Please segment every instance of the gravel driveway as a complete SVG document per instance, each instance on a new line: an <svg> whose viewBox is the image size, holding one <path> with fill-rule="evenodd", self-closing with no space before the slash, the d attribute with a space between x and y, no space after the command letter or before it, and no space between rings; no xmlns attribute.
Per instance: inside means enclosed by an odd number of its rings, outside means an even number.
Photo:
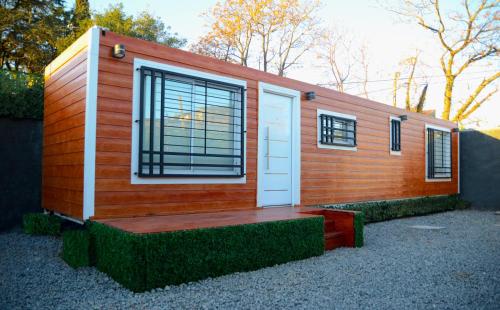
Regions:
<svg viewBox="0 0 500 310"><path fill-rule="evenodd" d="M365 229L365 247L358 249L345 248L328 252L323 256L246 273L239 273L199 282L176 286L141 294L131 293L94 268L71 269L58 256L61 249L61 240L50 237L29 237L18 231L0 234L0 309L30 308L35 309L56 308L60 309L91 308L158 308L242 309L269 308L319 308L424 309L435 308L500 309L500 216L492 212L466 211L456 211L436 215L412 218L368 225ZM415 225L440 226L444 229L419 229L410 227Z"/></svg>

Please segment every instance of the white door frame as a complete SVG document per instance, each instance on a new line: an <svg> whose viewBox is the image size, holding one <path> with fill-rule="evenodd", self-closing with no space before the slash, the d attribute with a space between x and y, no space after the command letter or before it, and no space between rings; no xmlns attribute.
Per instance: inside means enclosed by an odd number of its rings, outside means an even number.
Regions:
<svg viewBox="0 0 500 310"><path fill-rule="evenodd" d="M292 99L291 133L292 135L291 145L292 163L291 176L292 185L291 189L292 193L292 205L300 205L300 186L301 164L301 111L300 91L290 89L265 83L259 81L258 86L259 90L258 95L258 150L265 146L262 145L261 138L265 135L263 126L260 125L260 121L263 119L261 113L263 113L261 106L265 93L269 93L288 97ZM259 158L259 152L257 152L257 206L261 207L265 206L262 200L262 192L263 194L262 182L260 182L264 176L264 163L262 158Z"/></svg>

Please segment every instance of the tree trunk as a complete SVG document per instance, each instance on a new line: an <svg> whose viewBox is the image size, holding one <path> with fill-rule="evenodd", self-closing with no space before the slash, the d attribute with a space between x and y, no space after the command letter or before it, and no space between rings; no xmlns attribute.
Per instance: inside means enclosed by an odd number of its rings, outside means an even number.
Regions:
<svg viewBox="0 0 500 310"><path fill-rule="evenodd" d="M393 106L396 107L397 107L397 96L398 82L400 74L400 72L395 72L394 76L393 85Z"/></svg>
<svg viewBox="0 0 500 310"><path fill-rule="evenodd" d="M446 82L444 94L444 101L443 110L441 118L445 120L449 120L452 101L452 97L453 89L455 78L453 75L447 75L446 78Z"/></svg>
<svg viewBox="0 0 500 310"><path fill-rule="evenodd" d="M262 44L263 62L263 71L266 72L267 72L267 66L268 66L266 43L265 38L266 37L262 36Z"/></svg>
<svg viewBox="0 0 500 310"><path fill-rule="evenodd" d="M426 84L423 89L420 96L419 101L416 107L415 108L415 112L421 113L423 110L425 103L427 90L428 88L428 84Z"/></svg>

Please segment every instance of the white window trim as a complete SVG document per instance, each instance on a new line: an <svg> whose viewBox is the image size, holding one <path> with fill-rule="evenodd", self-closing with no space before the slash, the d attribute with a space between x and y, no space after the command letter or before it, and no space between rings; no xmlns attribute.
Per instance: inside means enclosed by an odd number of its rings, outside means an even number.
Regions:
<svg viewBox="0 0 500 310"><path fill-rule="evenodd" d="M452 143L451 133L451 129L430 124L425 124L425 130L424 134L425 138L425 181L428 182L450 182L453 178L437 179L428 178L427 172L428 174L428 140L427 129L433 129L448 132L450 132L450 143Z"/></svg>
<svg viewBox="0 0 500 310"><path fill-rule="evenodd" d="M337 112L320 109L317 109L317 117L316 121L317 127L317 146L318 148L327 149L331 149L351 151L357 151L357 146L347 146L333 145L329 145L321 144L320 140L321 134L321 126L320 121L319 119L321 114L324 114L352 120L356 121L356 116ZM356 125L356 132L357 130L357 123ZM357 132L356 135L357 137Z"/></svg>
<svg viewBox="0 0 500 310"><path fill-rule="evenodd" d="M265 93L269 93L286 96L292 98L292 142L292 173L291 177L292 185L292 206L300 205L301 173L301 97L299 91L269 84L259 81L258 85L259 89L258 94L259 99L258 104L260 105ZM257 154L257 207L265 207L262 201L262 195L263 191L262 182L260 182L264 175L264 164ZM260 137L264 136L264 129L262 126L258 126L258 150L262 150L263 148ZM262 118L262 109L258 108L258 124Z"/></svg>
<svg viewBox="0 0 500 310"><path fill-rule="evenodd" d="M393 151L392 148L392 125L391 121L394 120L399 121L400 123L400 127L401 129L402 122L400 117L392 116L393 115L389 116L389 134L390 138L389 143L389 147L390 155L400 156L402 155L402 151ZM400 132L400 137L402 136ZM401 140L400 142L400 147L401 145Z"/></svg>
<svg viewBox="0 0 500 310"><path fill-rule="evenodd" d="M147 60L138 58L134 58L133 75L133 98L132 121L131 154L131 184L246 184L246 157L247 137L246 133L247 123L247 114L246 91L244 94L244 113L245 117L243 130L244 132L244 175L240 177L150 177L145 178L137 176L136 172L138 172L139 140L140 124L135 122L140 116L140 70L137 70L142 66L146 66L157 69L169 71L173 72L237 85L242 87L246 90L247 82L245 81L195 70Z"/></svg>

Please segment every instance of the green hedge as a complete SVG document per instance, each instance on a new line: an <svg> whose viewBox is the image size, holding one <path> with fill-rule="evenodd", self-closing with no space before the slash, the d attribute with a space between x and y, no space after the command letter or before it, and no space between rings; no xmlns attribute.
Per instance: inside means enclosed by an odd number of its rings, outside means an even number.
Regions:
<svg viewBox="0 0 500 310"><path fill-rule="evenodd" d="M348 204L341 205L322 206L320 207L327 208L360 211L363 213L365 223L369 223L389 220L397 218L409 217L447 211L466 208L468 207L468 203L462 200L456 195L449 196L438 196L410 199L372 202Z"/></svg>
<svg viewBox="0 0 500 310"><path fill-rule="evenodd" d="M364 244L364 216L363 212L356 212L354 216L354 237L355 235L354 246L357 247L362 247Z"/></svg>
<svg viewBox="0 0 500 310"><path fill-rule="evenodd" d="M61 228L61 222L60 218L55 216L41 213L28 213L23 216L23 229L25 233L32 235L51 235L55 236L60 234Z"/></svg>
<svg viewBox="0 0 500 310"><path fill-rule="evenodd" d="M41 119L43 115L43 105L44 83L42 75L28 74L21 72L16 72L5 70L0 70L0 117L19 118Z"/></svg>
<svg viewBox="0 0 500 310"><path fill-rule="evenodd" d="M300 220L278 221L244 225L151 234L132 234L95 222L90 225L90 231L95 247L96 268L110 276L125 287L137 292L145 291L168 285L200 280L209 277L215 277L235 272L244 272L324 254L323 217L314 217Z"/></svg>
<svg viewBox="0 0 500 310"><path fill-rule="evenodd" d="M68 230L63 233L63 248L62 257L65 262L69 265L74 268L89 266L91 265L90 260L90 233L86 230Z"/></svg>

